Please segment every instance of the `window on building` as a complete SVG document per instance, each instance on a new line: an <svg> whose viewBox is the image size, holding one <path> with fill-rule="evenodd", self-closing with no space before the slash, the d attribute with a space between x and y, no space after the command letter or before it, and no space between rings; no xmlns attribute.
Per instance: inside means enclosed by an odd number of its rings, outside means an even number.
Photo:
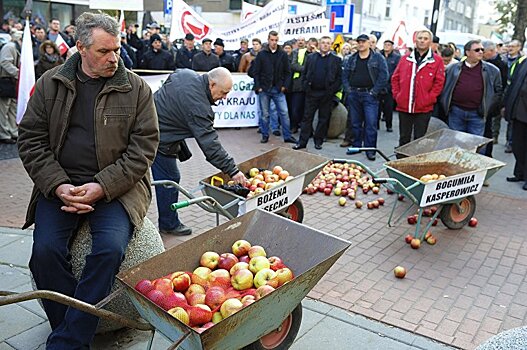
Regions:
<svg viewBox="0 0 527 350"><path fill-rule="evenodd" d="M386 0L386 5L385 16L386 18L390 18L391 16L391 0Z"/></svg>

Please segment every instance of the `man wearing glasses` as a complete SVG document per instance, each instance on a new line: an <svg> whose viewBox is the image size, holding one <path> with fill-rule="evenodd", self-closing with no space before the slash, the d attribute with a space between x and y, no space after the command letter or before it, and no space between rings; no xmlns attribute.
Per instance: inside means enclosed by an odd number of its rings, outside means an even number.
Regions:
<svg viewBox="0 0 527 350"><path fill-rule="evenodd" d="M486 118L492 117L489 113L495 109L501 100L503 90L500 72L495 66L482 60L484 49L480 40L471 40L465 44L464 49L466 58L460 62L447 68L445 84L440 100L441 106L448 117L448 122L451 129L476 135L483 136Z"/></svg>

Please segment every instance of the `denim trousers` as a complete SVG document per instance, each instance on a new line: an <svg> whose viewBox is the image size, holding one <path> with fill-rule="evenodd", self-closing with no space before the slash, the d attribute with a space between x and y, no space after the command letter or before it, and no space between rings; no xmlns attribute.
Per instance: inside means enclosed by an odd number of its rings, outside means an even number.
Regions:
<svg viewBox="0 0 527 350"><path fill-rule="evenodd" d="M63 202L57 198L48 199L41 195L36 206L32 253L29 266L38 289L55 291L94 305L98 303L110 293L115 277L124 258L127 246L133 232L133 226L125 209L117 199L110 202L101 200L95 204L95 211L80 215L62 211ZM98 317L85 313L75 308L47 300L42 300L52 331L48 338L46 349L87 349L94 335L99 321ZM86 256L86 263L78 283L72 272L69 246L76 231L86 219L89 223L92 242L91 253Z"/></svg>
<svg viewBox="0 0 527 350"><path fill-rule="evenodd" d="M273 101L276 107L277 114L282 128L282 133L284 141L291 138L289 119L286 99L284 94L276 87L272 87L269 91L263 91L258 94L261 112L262 121L261 124L261 129L262 137L269 137L269 118L271 101Z"/></svg>
<svg viewBox="0 0 527 350"><path fill-rule="evenodd" d="M351 118L351 122L354 140L353 141L353 147L376 147L377 135L377 125L379 102L377 98L369 92L364 92L352 91L349 95L349 104L350 112L347 118Z"/></svg>
<svg viewBox="0 0 527 350"><path fill-rule="evenodd" d="M160 230L169 231L175 230L181 223L179 219L177 211L173 211L170 209L170 205L177 202L179 191L175 188L166 188L163 186L155 186L157 207L158 209L158 222ZM158 152L151 168L152 174L154 180L170 180L179 184L181 179L181 175L177 165L177 158L164 156Z"/></svg>

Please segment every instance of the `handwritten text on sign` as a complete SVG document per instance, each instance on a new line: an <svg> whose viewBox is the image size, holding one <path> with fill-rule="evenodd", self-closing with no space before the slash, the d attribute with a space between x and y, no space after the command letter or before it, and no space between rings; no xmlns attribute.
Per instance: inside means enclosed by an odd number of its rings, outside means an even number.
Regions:
<svg viewBox="0 0 527 350"><path fill-rule="evenodd" d="M477 172L467 173L456 176L449 177L445 179L426 184L424 190L421 200L420 206L424 207L456 199L465 197L479 193L486 176L486 170Z"/></svg>

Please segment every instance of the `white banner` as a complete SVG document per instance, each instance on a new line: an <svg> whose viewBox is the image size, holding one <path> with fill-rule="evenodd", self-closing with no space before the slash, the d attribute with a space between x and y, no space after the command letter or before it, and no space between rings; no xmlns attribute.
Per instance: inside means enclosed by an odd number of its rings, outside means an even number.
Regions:
<svg viewBox="0 0 527 350"><path fill-rule="evenodd" d="M422 196L420 206L424 207L457 199L474 195L480 192L487 172L487 170L477 172L467 173L455 176L452 176L442 180L436 181L426 184Z"/></svg>
<svg viewBox="0 0 527 350"><path fill-rule="evenodd" d="M143 11L143 0L89 0L89 8L92 9L120 10L127 11Z"/></svg>
<svg viewBox="0 0 527 350"><path fill-rule="evenodd" d="M212 40L219 38L224 40L226 50L235 50L239 49L240 40L244 38L250 40L258 37L262 42L266 42L269 31L276 30L280 35L278 39L282 42L302 36L313 36L318 38L325 35L329 35L329 23L323 8L313 12L301 15L288 16L287 11L286 0L273 0L255 14L248 16L246 20L239 24L229 28L215 29L182 0L175 0L172 15L172 20L170 36L171 41L183 37L188 33L192 33L198 41L206 37Z"/></svg>
<svg viewBox="0 0 527 350"><path fill-rule="evenodd" d="M253 89L254 84L253 79L245 74L236 73L232 74L233 80L233 88L226 98L217 102L217 106L212 106L215 115L214 128L237 127L249 127L258 126L259 112L258 98ZM162 74L160 75L153 75L141 76L147 83L150 87L153 93L157 91L163 85L164 81L168 78L169 74Z"/></svg>

